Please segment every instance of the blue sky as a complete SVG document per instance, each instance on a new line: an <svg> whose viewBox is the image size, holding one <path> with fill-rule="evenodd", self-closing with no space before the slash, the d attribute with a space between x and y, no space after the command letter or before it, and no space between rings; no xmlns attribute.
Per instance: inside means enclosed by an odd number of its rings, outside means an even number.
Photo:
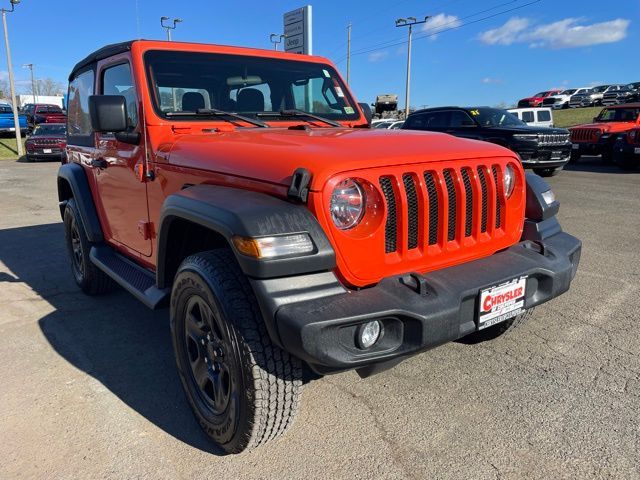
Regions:
<svg viewBox="0 0 640 480"><path fill-rule="evenodd" d="M337 0L308 1L313 6L314 28L314 53L328 56L346 76L346 24L353 23L352 44L351 87L359 101L372 102L378 93L398 93L403 103L405 85L406 49L406 29L394 28L394 20L399 17L432 15L434 19L426 31L415 30L412 60L412 105L473 104L495 105L503 102L510 104L520 98L548 88L640 81L640 0L632 0L610 3L599 0L398 0L338 1ZM34 62L36 75L64 82L72 66L91 51L106 44L134 38L162 39L165 35L159 24L159 16L181 17L184 21L174 33L174 40L270 48L269 33L282 32L282 14L305 4L304 0L285 1L159 0L23 0L8 17L13 61L19 90L24 89L30 74L21 65ZM0 59L0 76L6 75L6 58L3 44ZM0 0L0 4L9 6L9 0Z"/></svg>

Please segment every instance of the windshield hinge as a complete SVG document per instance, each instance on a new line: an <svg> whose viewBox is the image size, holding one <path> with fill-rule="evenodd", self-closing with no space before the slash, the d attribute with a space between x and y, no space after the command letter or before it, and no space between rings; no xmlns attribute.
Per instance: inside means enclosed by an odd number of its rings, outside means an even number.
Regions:
<svg viewBox="0 0 640 480"><path fill-rule="evenodd" d="M306 203L308 196L309 188L308 188L311 181L311 173L305 168L300 167L295 170L292 176L291 183L288 190L288 198L304 203Z"/></svg>

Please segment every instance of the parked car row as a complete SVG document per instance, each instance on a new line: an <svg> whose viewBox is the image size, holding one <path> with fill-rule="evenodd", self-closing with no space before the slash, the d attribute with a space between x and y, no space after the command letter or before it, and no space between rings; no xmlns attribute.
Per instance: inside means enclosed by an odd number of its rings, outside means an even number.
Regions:
<svg viewBox="0 0 640 480"><path fill-rule="evenodd" d="M518 108L535 107L546 107L557 109L588 107L604 105L614 105L633 102L640 101L640 81L627 84L618 84L602 85L594 87L587 87L573 88L562 90L554 90L544 91L518 101Z"/></svg>

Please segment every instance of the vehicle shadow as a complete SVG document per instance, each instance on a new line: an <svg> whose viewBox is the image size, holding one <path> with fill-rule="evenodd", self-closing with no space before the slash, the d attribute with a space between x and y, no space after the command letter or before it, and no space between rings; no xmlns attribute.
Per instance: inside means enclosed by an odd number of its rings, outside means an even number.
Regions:
<svg viewBox="0 0 640 480"><path fill-rule="evenodd" d="M72 279L63 240L63 227L60 223L0 230L0 259L9 271L4 271L0 265L0 289L4 282L23 282L54 307L54 311L37 321L42 332L55 351L74 366L92 376L132 409L175 438L203 451L219 455L225 453L208 441L192 414L184 395L176 370L170 338L167 310L150 311L122 289L103 296L90 297L81 293Z"/></svg>
<svg viewBox="0 0 640 480"><path fill-rule="evenodd" d="M570 163L565 166L563 170L570 171L602 173L627 174L638 173L638 170L626 170L621 168L615 164L604 162L600 156L584 156L576 163Z"/></svg>

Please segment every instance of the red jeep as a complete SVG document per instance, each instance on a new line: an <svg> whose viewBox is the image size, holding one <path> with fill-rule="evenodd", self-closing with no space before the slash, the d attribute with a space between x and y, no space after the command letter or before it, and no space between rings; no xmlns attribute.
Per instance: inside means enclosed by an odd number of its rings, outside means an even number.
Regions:
<svg viewBox="0 0 640 480"><path fill-rule="evenodd" d="M77 63L69 78L68 163L59 169L58 190L72 272L77 283L87 294L105 293L117 283L151 308L168 306L177 367L188 401L205 432L226 451L237 452L258 446L285 431L297 413L303 382L315 376L355 369L363 378L390 367L408 357L461 337L475 342L494 338L524 322L534 307L567 291L578 267L582 243L562 230L556 218L559 205L548 185L538 175L525 174L515 153L496 145L427 132L369 129L370 110L357 102L332 64L324 58L245 48L153 41L134 41L104 47Z"/></svg>
<svg viewBox="0 0 640 480"><path fill-rule="evenodd" d="M519 108L536 107L540 107L543 105L544 99L553 96L563 91L561 90L555 89L553 90L545 91L537 93L530 97L524 98L519 100L517 106Z"/></svg>
<svg viewBox="0 0 640 480"><path fill-rule="evenodd" d="M579 160L582 155L602 155L603 160L607 162L611 161L616 140L619 134L623 134L640 125L640 103L632 103L606 107L593 119L593 123L575 126L569 129L571 133L572 151L571 159L574 163Z"/></svg>

